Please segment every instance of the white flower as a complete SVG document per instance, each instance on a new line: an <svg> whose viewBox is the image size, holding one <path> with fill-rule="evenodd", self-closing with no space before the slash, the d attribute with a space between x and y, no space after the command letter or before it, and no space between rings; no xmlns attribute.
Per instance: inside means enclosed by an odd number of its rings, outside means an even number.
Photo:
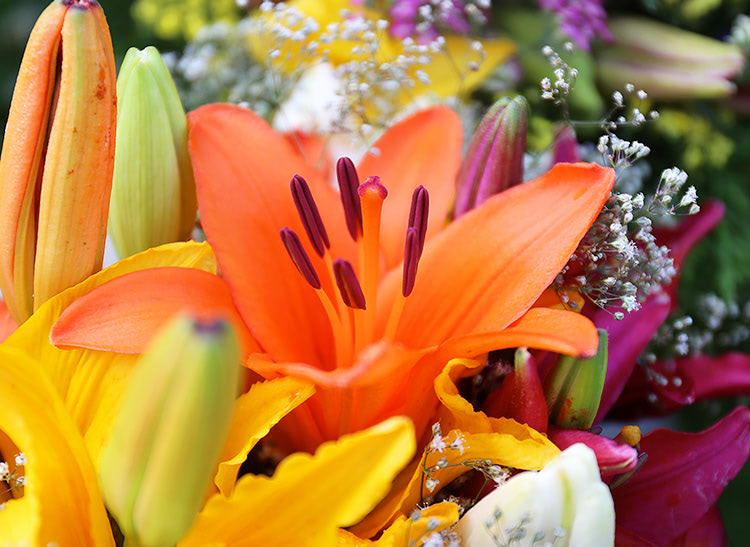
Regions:
<svg viewBox="0 0 750 547"><path fill-rule="evenodd" d="M302 76L287 99L279 108L272 123L276 129L283 132L301 131L307 133L326 133L331 131L343 107L342 102L342 84L336 76L334 69L329 63L320 63L309 68Z"/></svg>
<svg viewBox="0 0 750 547"><path fill-rule="evenodd" d="M542 543L554 541L555 547L581 545L614 546L615 515L613 502L609 489L601 480L595 454L583 444L576 444L567 449L540 471L529 471L518 474L499 486L465 514L459 521L455 529L464 547L493 547L497 544L493 535L501 538L510 530L524 532L517 544L521 546L530 546L536 537Z"/></svg>

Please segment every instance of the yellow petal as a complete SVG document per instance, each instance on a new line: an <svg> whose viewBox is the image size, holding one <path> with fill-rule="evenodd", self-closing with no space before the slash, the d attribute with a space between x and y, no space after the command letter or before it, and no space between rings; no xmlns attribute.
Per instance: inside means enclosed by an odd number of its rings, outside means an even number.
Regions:
<svg viewBox="0 0 750 547"><path fill-rule="evenodd" d="M48 339L52 326L65 308L77 298L109 280L133 271L154 267L169 266L191 267L212 272L216 272L216 260L208 243L189 242L164 245L133 256L89 277L83 282L62 292L48 301L4 342L3 347L20 350L31 359L34 367L44 371L49 377L83 437L94 463L98 465L99 453L108 434L130 371L138 356L86 350L61 350L52 345Z"/></svg>
<svg viewBox="0 0 750 547"><path fill-rule="evenodd" d="M211 542L235 546L246 545L282 546L287 545L328 547L336 544L338 528L351 525L366 515L388 490L395 475L411 458L415 450L414 430L410 420L396 416L369 429L321 445L313 456L301 452L289 456L280 464L272 478L246 475L238 481L230 499L218 494L209 500L181 545L204 545Z"/></svg>
<svg viewBox="0 0 750 547"><path fill-rule="evenodd" d="M438 415L441 426L447 429L459 429L468 433L504 433L512 435L519 439L528 439L545 445L554 446L544 435L529 427L507 418L497 418L489 417L482 411L475 411L471 403L461 396L456 385L460 379L477 374L485 363L470 359L452 359L434 381L435 391L441 404ZM537 469L540 467L527 467L524 469Z"/></svg>
<svg viewBox="0 0 750 547"><path fill-rule="evenodd" d="M514 43L508 40L481 40L487 55L479 64L477 70L471 70L471 62L478 62L480 58L477 53L472 47L474 40L469 37L451 35L446 37L445 47L443 52L433 55L431 62L422 68L429 78L429 85L421 84L417 79L417 84L410 94L416 95L427 92L433 93L440 97L446 97L466 94L470 92L486 79L497 66L511 57L516 51Z"/></svg>
<svg viewBox="0 0 750 547"><path fill-rule="evenodd" d="M26 480L22 498L9 500L0 513L0 532L4 545L99 545L114 545L104 505L98 487L97 478L82 439L52 384L29 358L20 352L1 347L0 355L0 429L27 459L23 472ZM15 454L3 454L4 458L12 460Z"/></svg>
<svg viewBox="0 0 750 547"><path fill-rule="evenodd" d="M559 449L544 436L532 429L511 420L503 420L497 432L474 434L453 430L446 435L445 441L448 446L460 436L464 450L447 448L441 453L433 452L414 462L398 476L390 493L363 521L353 527L352 531L360 537L371 537L400 514L408 517L422 500L422 496L433 495L457 477L470 470L467 466L446 467L431 473L431 477L439 482L435 490L429 493L424 485L423 464L428 467L433 466L442 458L446 458L448 466L474 460L489 460L494 464L519 469L540 469L559 453Z"/></svg>
<svg viewBox="0 0 750 547"><path fill-rule="evenodd" d="M264 437L279 420L311 396L315 390L314 385L290 377L256 383L237 400L228 435L219 458L219 464L214 481L221 493L227 497L232 494L239 469L250 451L260 439Z"/></svg>
<svg viewBox="0 0 750 547"><path fill-rule="evenodd" d="M339 530L339 547L363 547L371 545L379 547L397 547L406 546L417 547L423 544L428 537L434 533L438 533L454 525L458 520L458 506L451 502L441 502L407 516L403 515L399 517L386 529L378 540L374 541L360 538L354 534L345 530Z"/></svg>

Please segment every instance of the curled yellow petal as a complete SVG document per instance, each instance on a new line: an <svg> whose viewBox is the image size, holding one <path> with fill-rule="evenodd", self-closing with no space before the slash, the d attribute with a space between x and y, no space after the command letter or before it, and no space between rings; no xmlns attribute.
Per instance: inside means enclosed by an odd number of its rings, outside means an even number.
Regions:
<svg viewBox="0 0 750 547"><path fill-rule="evenodd" d="M407 546L418 547L424 544L433 534L437 534L455 524L459 516L457 504L450 502L442 502L433 505L423 510L415 510L411 515L398 517L383 533L381 537L375 541L360 538L354 534L345 530L339 530L339 547L365 547L371 545L379 547L394 547Z"/></svg>
<svg viewBox="0 0 750 547"><path fill-rule="evenodd" d="M246 475L239 480L231 497L227 498L218 493L209 500L190 531L180 544L184 546L209 544L282 546L287 545L328 547L336 544L338 528L352 525L366 515L388 490L395 475L411 459L415 449L414 429L410 421L402 417L394 417L366 430L321 445L314 455L296 453L286 458L278 467L273 477Z"/></svg>
<svg viewBox="0 0 750 547"><path fill-rule="evenodd" d="M363 521L353 527L352 531L360 537L371 537L400 515L410 515L422 500L422 496L433 495L457 477L470 470L470 466L452 465L477 460L488 460L493 464L519 469L540 469L560 452L557 447L544 436L527 426L519 424L512 420L503 420L498 423L497 432L472 434L458 430L450 431L444 439L448 447L458 439L462 448L447 448L441 452L433 452L414 462L398 476L390 493ZM422 468L434 466L440 458L445 458L448 467L431 472L430 478L438 482L431 492L424 483L425 479Z"/></svg>
<svg viewBox="0 0 750 547"><path fill-rule="evenodd" d="M138 356L88 350L61 350L51 344L49 338L50 330L64 309L77 298L109 280L137 270L165 266L178 266L195 268L212 272L216 272L216 260L208 243L191 242L170 244L149 250L119 262L54 297L48 301L4 342L3 347L19 350L29 358L32 368L45 371L83 437L93 460L97 463L102 446L108 435L131 369Z"/></svg>
<svg viewBox="0 0 750 547"><path fill-rule="evenodd" d="M232 494L239 469L250 451L260 439L264 437L277 422L292 410L309 398L315 391L314 385L289 377L255 383L247 393L243 394L237 401L229 428L229 432L218 460L220 462L214 480L215 484L223 495L228 496Z"/></svg>
<svg viewBox="0 0 750 547"><path fill-rule="evenodd" d="M86 546L114 545L105 508L99 492L96 476L82 439L54 387L36 365L23 353L3 347L0 352L0 436L4 436L3 448L13 445L25 455L23 496L5 501L6 505L0 512L0 531L4 545L46 545L50 544ZM6 454L4 449L1 459L12 460L16 454Z"/></svg>

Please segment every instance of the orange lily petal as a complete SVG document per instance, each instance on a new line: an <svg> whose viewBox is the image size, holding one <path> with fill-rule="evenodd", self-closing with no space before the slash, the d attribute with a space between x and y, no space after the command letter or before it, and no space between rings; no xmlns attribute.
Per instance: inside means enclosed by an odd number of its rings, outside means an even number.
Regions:
<svg viewBox="0 0 750 547"><path fill-rule="evenodd" d="M277 423L280 419L311 396L315 390L312 385L292 378L283 378L275 380L256 383L237 400L226 440L218 460L220 462L214 480L217 487L223 495L228 496L232 494L239 469L250 451L260 439L267 435L271 427Z"/></svg>
<svg viewBox="0 0 750 547"><path fill-rule="evenodd" d="M286 437L294 440L294 447L298 449L313 450L321 441L338 438L341 434L369 427L400 412L391 412L389 407L383 407L389 402L391 391L389 379L397 377L414 367L429 350L409 350L400 345L394 346L383 341L364 348L351 368L323 371L303 363L274 363L265 356L257 354L250 357L245 365L268 379L279 375L296 377L318 385L316 394L292 414L293 419L280 422L278 429ZM310 419L315 423L314 436L310 430Z"/></svg>
<svg viewBox="0 0 750 547"><path fill-rule="evenodd" d="M188 535L180 542L181 546L214 544L233 545L310 545L327 547L336 544L338 528L351 525L366 515L388 490L395 475L411 458L415 450L414 430L406 418L396 417L367 430L343 437L337 441L321 445L314 455L299 453L287 457L278 467L273 477L246 475L239 480L231 497L227 498L218 493L209 500Z"/></svg>
<svg viewBox="0 0 750 547"><path fill-rule="evenodd" d="M442 452L424 455L401 473L394 483L394 487L386 498L361 522L350 530L360 537L371 537L399 515L410 515L421 501L421 495L433 495L457 477L468 471L469 467L449 465L480 459L489 460L494 464L520 469L540 469L560 452L557 447L543 435L524 425L519 424L512 420L505 420L504 428L494 433L473 434L455 430L450 431L444 438L447 446L459 437L462 437L463 450L448 448ZM430 475L439 481L435 491L429 492L423 484L424 476L422 469L423 465L434 466L440 458L446 458L449 467L441 468Z"/></svg>
<svg viewBox="0 0 750 547"><path fill-rule="evenodd" d="M504 331L465 336L446 342L435 351L426 355L417 363L410 368L403 367L398 376L394 376L390 383L380 385L379 400L371 393L364 408L371 412L376 411L374 419L396 414L408 415L413 421L417 432L422 432L434 414L428 409L437 409L438 401L433 390L429 388L450 359L457 357L476 357L489 351L524 346L575 355L586 355L595 353L598 343L598 334L591 321L577 313L543 308L533 308ZM377 406L372 401L379 401Z"/></svg>
<svg viewBox="0 0 750 547"><path fill-rule="evenodd" d="M164 245L127 258L90 277L85 281L59 294L48 301L13 333L3 344L3 348L15 348L31 358L34 368L44 371L61 397L76 426L83 436L92 459L96 466L102 448L108 436L119 405L120 398L132 367L139 356L81 349L62 350L51 344L49 334L54 323L68 305L97 286L117 277L131 272L148 268L169 266L190 267L215 273L216 261L208 243L189 242Z"/></svg>
<svg viewBox="0 0 750 547"><path fill-rule="evenodd" d="M461 160L463 131L459 117L453 110L441 106L420 111L391 127L373 146L378 154L368 153L357 168L362 180L371 175L378 175L388 190L388 196L383 207L380 238L387 269L393 268L403 260L405 234L408 221L412 193L417 186L424 185L430 193L430 207L428 225L428 235L433 235L443 228L445 220L452 203L455 186L455 179Z"/></svg>
<svg viewBox="0 0 750 547"><path fill-rule="evenodd" d="M105 507L99 491L97 477L81 437L54 387L33 361L21 352L1 347L0 356L0 436L6 435L15 446L26 455L27 462L22 469L27 483L23 488L23 496L9 500L0 512L0 526L4 545L78 545L83 546L114 545ZM0 458L12 461L14 454L6 453Z"/></svg>
<svg viewBox="0 0 750 547"><path fill-rule="evenodd" d="M512 188L488 200L450 225L425 245L413 293L406 301L396 338L413 347L429 346L453 337L502 330L524 313L558 274L601 209L614 183L614 171L592 164L558 164L550 172L535 180ZM401 271L395 270L383 281L384 303L391 303L401 286ZM384 329L387 312L379 316L380 324ZM384 305L378 308L388 310L390 306Z"/></svg>
<svg viewBox="0 0 750 547"><path fill-rule="evenodd" d="M189 147L194 169L202 223L242 317L261 346L278 361L301 361L320 366L334 361L331 329L319 300L294 267L279 237L279 231L287 225L303 237L304 232L290 194L289 181L298 172L308 181L329 233L333 238L333 255L354 256L354 245L348 237L339 237L347 247L336 247L336 237L346 235L343 212L337 194L280 134L276 133L267 123L249 110L237 106L216 104L202 107L189 114ZM305 245L318 272L324 274L326 268L305 240ZM325 289L331 290L331 284L326 275L320 275Z"/></svg>
<svg viewBox="0 0 750 547"><path fill-rule="evenodd" d="M4 301L0 300L0 342L4 341L7 337L15 331L18 326L18 324L13 317Z"/></svg>
<svg viewBox="0 0 750 547"><path fill-rule="evenodd" d="M379 547L395 547L404 546L417 547L423 544L429 535L440 532L454 525L459 519L458 506L453 502L442 502L430 506L411 515L401 515L386 529L378 540L374 541L363 539L345 530L339 530L339 547L364 547L372 545Z"/></svg>
<svg viewBox="0 0 750 547"><path fill-rule="evenodd" d="M503 331L474 334L453 339L441 345L437 355L445 360L455 356L466 357L474 357L493 350L517 347L528 347L576 356L589 357L595 355L598 347L598 335L595 325L586 317L574 312L547 308L532 308Z"/></svg>
<svg viewBox="0 0 750 547"><path fill-rule="evenodd" d="M111 280L97 287L68 306L54 325L50 337L53 344L64 349L82 348L121 353L142 353L155 333L178 313L188 311L199 318L211 319L221 316L232 322L247 351L250 338L234 305L229 288L223 280L214 274L192 268L164 267L133 272ZM257 351L257 345L251 343L250 350Z"/></svg>

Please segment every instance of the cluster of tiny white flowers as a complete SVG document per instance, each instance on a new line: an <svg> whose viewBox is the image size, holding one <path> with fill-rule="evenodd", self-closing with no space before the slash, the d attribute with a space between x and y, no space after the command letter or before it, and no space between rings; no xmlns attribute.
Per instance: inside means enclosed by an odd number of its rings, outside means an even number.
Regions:
<svg viewBox="0 0 750 547"><path fill-rule="evenodd" d="M650 365L661 359L708 353L718 353L736 347L750 338L750 300L742 304L725 300L714 294L710 293L700 296L690 304L688 314L681 314L670 318L661 325L654 337L640 358L641 364ZM656 372L651 373L658 383L663 384L664 380L655 376Z"/></svg>
<svg viewBox="0 0 750 547"><path fill-rule="evenodd" d="M610 196L599 215L554 283L563 298L566 290L578 290L601 308L621 307L624 312L637 311L647 296L670 282L676 272L667 247L657 245L652 232L652 221L645 213L646 207L644 195L640 192L634 196L623 193L615 193ZM617 311L614 316L619 319L624 316L623 311ZM575 302L569 302L570 307L574 307Z"/></svg>
<svg viewBox="0 0 750 547"><path fill-rule="evenodd" d="M3 482L8 485L7 489L4 491L0 491L0 494L8 492L16 488L23 487L26 483L26 477L20 473L20 467L27 464L27 459L24 453L21 452L15 455L13 460L14 464L13 470L8 463L4 461L0 461L0 482ZM4 508L5 504L0 504L0 509Z"/></svg>
<svg viewBox="0 0 750 547"><path fill-rule="evenodd" d="M461 10L463 14L471 25L477 27L485 25L487 22L485 11L489 9L491 5L491 0L465 0L460 4L453 3L453 0L430 0L418 7L416 29L417 34L423 34L434 28L441 31L451 31L450 27L446 24L455 14L456 10Z"/></svg>
<svg viewBox="0 0 750 547"><path fill-rule="evenodd" d="M546 77L541 80L542 99L554 101L557 104L563 104L575 85L578 74L578 70L566 63L558 53L548 45L542 48L542 52L550 64L553 68L554 82L550 77Z"/></svg>
<svg viewBox="0 0 750 547"><path fill-rule="evenodd" d="M740 14L736 18L733 24L729 41L745 50L750 50L750 17L744 14Z"/></svg>
<svg viewBox="0 0 750 547"><path fill-rule="evenodd" d="M597 145L597 149L602 155L607 163L614 168L622 168L627 167L633 164L638 160L648 156L650 152L650 148L637 140L629 141L620 138L613 134L606 134L599 137Z"/></svg>
<svg viewBox="0 0 750 547"><path fill-rule="evenodd" d="M687 180L688 176L686 172L676 167L663 170L654 196L649 207L649 211L653 214L665 214L669 215L680 214L695 214L700 211L700 207L697 203L697 192L694 186L690 186L678 201L677 196L681 191Z"/></svg>

